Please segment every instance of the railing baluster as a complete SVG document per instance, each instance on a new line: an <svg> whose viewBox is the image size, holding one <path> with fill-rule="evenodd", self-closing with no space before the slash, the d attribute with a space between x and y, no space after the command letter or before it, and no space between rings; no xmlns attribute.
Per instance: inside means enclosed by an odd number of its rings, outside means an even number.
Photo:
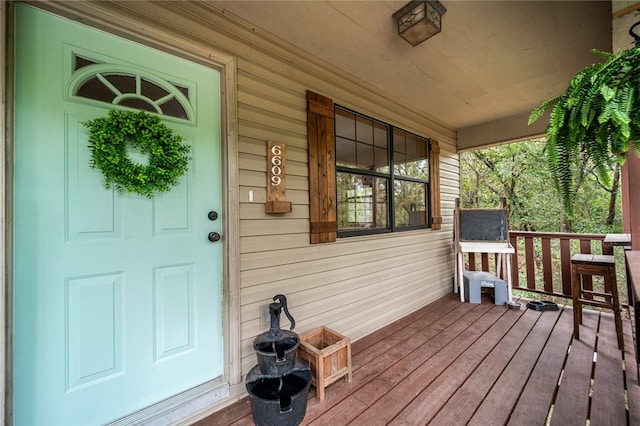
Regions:
<svg viewBox="0 0 640 426"><path fill-rule="evenodd" d="M571 265L570 261L571 257L570 241L569 238L564 238L560 240L561 257L562 287L562 291L564 295L568 296L568 297L572 295L571 274Z"/></svg>
<svg viewBox="0 0 640 426"><path fill-rule="evenodd" d="M525 237L525 246L526 266L527 288L532 289L536 289L535 268L535 256L533 240L533 236Z"/></svg>
<svg viewBox="0 0 640 426"><path fill-rule="evenodd" d="M553 293L553 272L551 254L551 239L547 237L541 238L542 254L542 265L543 271L544 289L546 292Z"/></svg>
<svg viewBox="0 0 640 426"><path fill-rule="evenodd" d="M584 254L591 254L591 240L589 239L580 238L580 252Z"/></svg>
<svg viewBox="0 0 640 426"><path fill-rule="evenodd" d="M490 271L489 266L489 258L487 253L482 253L481 258L482 271Z"/></svg>

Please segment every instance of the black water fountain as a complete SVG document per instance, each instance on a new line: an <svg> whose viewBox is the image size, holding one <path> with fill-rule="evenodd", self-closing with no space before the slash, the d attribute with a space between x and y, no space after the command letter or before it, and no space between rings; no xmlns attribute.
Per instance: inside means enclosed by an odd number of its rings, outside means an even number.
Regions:
<svg viewBox="0 0 640 426"><path fill-rule="evenodd" d="M290 330L294 329L295 321L288 310L285 295L276 295L269 306L270 320L270 330L259 335L254 339L253 346L257 354L258 364L251 369L246 378L246 387L250 397L253 419L257 426L294 426L301 423L305 415L308 395L311 382L311 371L308 363L302 360L296 359L296 351L300 342L299 336L294 331L280 330L280 315L283 309L291 324Z"/></svg>

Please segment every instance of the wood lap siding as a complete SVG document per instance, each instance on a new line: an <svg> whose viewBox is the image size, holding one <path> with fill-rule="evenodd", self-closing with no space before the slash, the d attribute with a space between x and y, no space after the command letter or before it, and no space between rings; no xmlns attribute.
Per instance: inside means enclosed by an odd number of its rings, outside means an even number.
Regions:
<svg viewBox="0 0 640 426"><path fill-rule="evenodd" d="M217 9L212 2L147 2L85 3L81 2L64 3L65 7L85 8L91 15L102 8L109 8L109 22L118 22L121 17L146 19L147 28L178 32L178 36L189 41L194 51L216 51L236 58L237 69L237 114L238 164L239 187L224 190L237 191L239 204L227 207L239 215L239 281L228 284L239 288L240 308L241 369L244 376L257 362L252 343L256 335L267 330L261 326L260 309L279 293L286 294L298 334L323 325L356 340L451 292L454 272L452 248L452 216L455 198L459 196L459 161L455 146L456 132L412 109L407 105L288 45ZM311 222L318 221L312 214L314 194L310 193L307 102L306 90L322 94L357 111L438 141L442 230L436 231L430 229L341 239L325 244L310 244ZM293 203L292 212L280 215L265 214L267 157L266 145L269 140L287 145L286 172L286 198ZM327 222L335 221L335 201L326 199ZM335 175L334 169L327 169L326 174ZM288 329L288 322L283 318L282 325ZM248 200L250 191L253 195L253 203Z"/></svg>

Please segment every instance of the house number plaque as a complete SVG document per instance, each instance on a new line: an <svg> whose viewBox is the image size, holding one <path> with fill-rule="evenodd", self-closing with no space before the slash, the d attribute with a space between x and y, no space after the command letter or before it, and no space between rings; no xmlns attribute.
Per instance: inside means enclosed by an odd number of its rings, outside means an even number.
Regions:
<svg viewBox="0 0 640 426"><path fill-rule="evenodd" d="M269 141L267 145L267 201L265 205L265 209L266 213L288 213L292 211L292 203L285 200L285 162L286 164L285 144Z"/></svg>

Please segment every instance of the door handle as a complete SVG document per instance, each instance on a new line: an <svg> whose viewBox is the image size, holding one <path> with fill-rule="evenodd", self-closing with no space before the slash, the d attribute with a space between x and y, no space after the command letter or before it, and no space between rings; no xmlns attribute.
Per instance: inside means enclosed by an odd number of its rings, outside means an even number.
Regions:
<svg viewBox="0 0 640 426"><path fill-rule="evenodd" d="M216 242L220 240L221 238L220 234L216 232L210 232L208 235L208 240L212 242Z"/></svg>

